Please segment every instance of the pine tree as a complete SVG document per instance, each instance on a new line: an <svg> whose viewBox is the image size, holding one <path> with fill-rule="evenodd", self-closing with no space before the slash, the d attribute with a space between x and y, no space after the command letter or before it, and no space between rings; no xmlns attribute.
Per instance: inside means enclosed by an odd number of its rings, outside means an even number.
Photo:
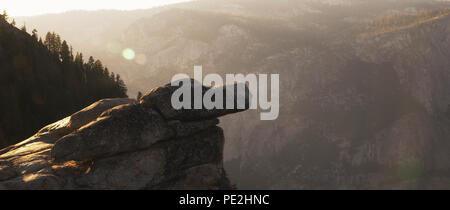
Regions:
<svg viewBox="0 0 450 210"><path fill-rule="evenodd" d="M21 28L22 31L27 32L26 26L25 22L24 24Z"/></svg>
<svg viewBox="0 0 450 210"><path fill-rule="evenodd" d="M44 44L51 53L54 56L59 58L61 51L62 45L60 36L54 32L50 33L49 31L46 35L45 39Z"/></svg>
<svg viewBox="0 0 450 210"><path fill-rule="evenodd" d="M60 35L59 35L54 32L53 31L54 40L55 54L59 54L61 52L62 44L61 40Z"/></svg>
<svg viewBox="0 0 450 210"><path fill-rule="evenodd" d="M106 66L103 73L105 78L108 78L110 74L109 71L109 70Z"/></svg>
<svg viewBox="0 0 450 210"><path fill-rule="evenodd" d="M63 64L69 64L72 60L71 61L70 51L69 47L66 41L64 40L61 46L60 57L61 60Z"/></svg>
<svg viewBox="0 0 450 210"><path fill-rule="evenodd" d="M9 20L9 16L6 11L7 10L3 10L3 14L1 16L0 14L0 19L5 20L3 21L8 21Z"/></svg>
<svg viewBox="0 0 450 210"><path fill-rule="evenodd" d="M84 62L83 58L83 54L81 53L77 53L75 57L74 62L77 68L80 69L82 68Z"/></svg>
<svg viewBox="0 0 450 210"><path fill-rule="evenodd" d="M87 65L88 63L88 66L92 69L94 65L95 61L93 57L91 56L90 56Z"/></svg>
<svg viewBox="0 0 450 210"><path fill-rule="evenodd" d="M127 90L126 86L124 82L121 78L119 74L116 74L116 83L118 87L118 92L121 93L126 93L127 91ZM122 96L125 97L125 96L126 95Z"/></svg>
<svg viewBox="0 0 450 210"><path fill-rule="evenodd" d="M32 37L37 41L38 40L38 36L37 31L38 30L34 29L32 31Z"/></svg>

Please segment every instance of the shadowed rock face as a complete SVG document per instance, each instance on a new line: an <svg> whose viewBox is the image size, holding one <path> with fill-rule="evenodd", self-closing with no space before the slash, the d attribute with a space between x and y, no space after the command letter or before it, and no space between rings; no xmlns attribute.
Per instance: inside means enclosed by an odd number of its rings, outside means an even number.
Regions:
<svg viewBox="0 0 450 210"><path fill-rule="evenodd" d="M215 118L223 115L240 111L224 112L220 110L210 110L202 109L191 112L187 110L172 110L175 115L167 116L161 104L170 104L170 97L160 98L159 92L151 91L138 103L130 99L104 99L70 116L43 128L37 134L22 142L4 149L0 150L0 189L227 189L231 186L222 167L224 138L222 129L216 126L220 121ZM173 86L168 85L158 89L161 91L174 90ZM154 101L149 105L148 98L154 99L158 98L158 105L156 110Z"/></svg>
<svg viewBox="0 0 450 210"><path fill-rule="evenodd" d="M171 104L172 95L179 87L168 84L163 87L154 88L141 98L140 103L145 106L158 110L166 119L173 120L180 120L189 121L202 119L213 118L242 111L249 108L251 99L252 97L248 88L244 83L238 83L224 86L210 87L201 86L201 85L198 81L191 79L179 80L183 83L190 83L191 89L191 109L174 109ZM234 108L230 109L229 108L225 109L194 109L194 87L200 87L203 97L209 90L213 93L222 92L223 98L222 106L226 108L228 104L233 104ZM242 100L243 109L238 107L238 102ZM232 92L232 97L226 97L228 92ZM237 90L242 87L242 93Z"/></svg>

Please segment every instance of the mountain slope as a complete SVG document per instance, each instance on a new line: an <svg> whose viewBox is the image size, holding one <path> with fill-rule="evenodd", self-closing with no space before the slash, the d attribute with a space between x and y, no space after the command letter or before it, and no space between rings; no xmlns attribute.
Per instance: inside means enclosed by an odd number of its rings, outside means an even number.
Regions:
<svg viewBox="0 0 450 210"><path fill-rule="evenodd" d="M372 37L363 38L357 35L364 32L355 31L336 37L323 54L316 54L311 57L298 57L300 69L290 71L289 78L298 78L293 89L284 88L287 93L295 91L299 98L291 105L282 102L282 110L290 110L278 122L271 131L266 130L269 125L261 125L253 129L254 133L241 138L253 140L248 144L250 149L245 156L236 160L240 166L234 174L229 170L230 174L238 176L244 188L307 189L340 188L363 189L448 188L447 172L450 164L448 154L449 119L445 113L450 102L449 95L449 46L449 15L405 30L396 31ZM268 134L278 132L276 141ZM288 100L286 95L280 99ZM292 58L292 54L284 57ZM260 154L256 159L254 154Z"/></svg>
<svg viewBox="0 0 450 210"><path fill-rule="evenodd" d="M128 77L140 87L156 83L161 79L168 79L177 72L190 73L193 65L202 63L205 73L280 73L281 107L280 118L273 122L260 122L256 112L245 113L241 116L222 121L231 142L226 147L226 166L231 179L244 189L259 189L388 188L431 188L447 186L445 181L434 183L435 179L445 178L449 163L445 152L448 147L448 122L443 114L449 104L448 61L448 15L411 28L364 38L363 22L358 23L345 16L327 21L326 17L315 25L310 23L291 26L290 21L225 14L194 10L169 10L133 24L126 32L122 43L147 56L147 65L128 63L122 65L132 65L136 72ZM238 124L244 119L248 121L245 125ZM133 74L140 77L133 81Z"/></svg>

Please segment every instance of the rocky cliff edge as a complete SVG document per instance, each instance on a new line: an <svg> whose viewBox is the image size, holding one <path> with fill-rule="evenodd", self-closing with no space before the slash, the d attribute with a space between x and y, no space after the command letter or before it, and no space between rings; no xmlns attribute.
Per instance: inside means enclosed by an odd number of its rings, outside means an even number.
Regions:
<svg viewBox="0 0 450 210"><path fill-rule="evenodd" d="M223 155L224 135L222 129L216 125L220 122L217 117L244 110L222 110L190 109L174 110L170 105L171 94L177 89L173 86L168 85L151 90L138 102L131 99L103 99L66 118L45 127L27 140L0 150L0 189L227 189L231 188L223 167ZM204 92L210 87L203 87Z"/></svg>

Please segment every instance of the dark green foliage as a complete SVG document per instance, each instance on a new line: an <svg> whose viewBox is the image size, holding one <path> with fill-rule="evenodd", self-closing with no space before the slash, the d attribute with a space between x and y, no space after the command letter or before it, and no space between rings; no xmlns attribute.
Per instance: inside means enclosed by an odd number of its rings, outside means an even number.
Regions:
<svg viewBox="0 0 450 210"><path fill-rule="evenodd" d="M127 89L120 76L109 72L100 61L90 57L88 63L84 62L82 53L78 53L74 56L71 48L66 41L61 41L60 36L54 33L47 33L44 41L38 40L37 31L33 29L32 36L16 28L7 22L3 14L0 23L0 143L0 148L20 141L30 136L44 126L63 118L100 99L105 98L127 97Z"/></svg>
<svg viewBox="0 0 450 210"><path fill-rule="evenodd" d="M4 9L2 14L0 14L0 21L8 21L9 17L9 16L5 10Z"/></svg>

